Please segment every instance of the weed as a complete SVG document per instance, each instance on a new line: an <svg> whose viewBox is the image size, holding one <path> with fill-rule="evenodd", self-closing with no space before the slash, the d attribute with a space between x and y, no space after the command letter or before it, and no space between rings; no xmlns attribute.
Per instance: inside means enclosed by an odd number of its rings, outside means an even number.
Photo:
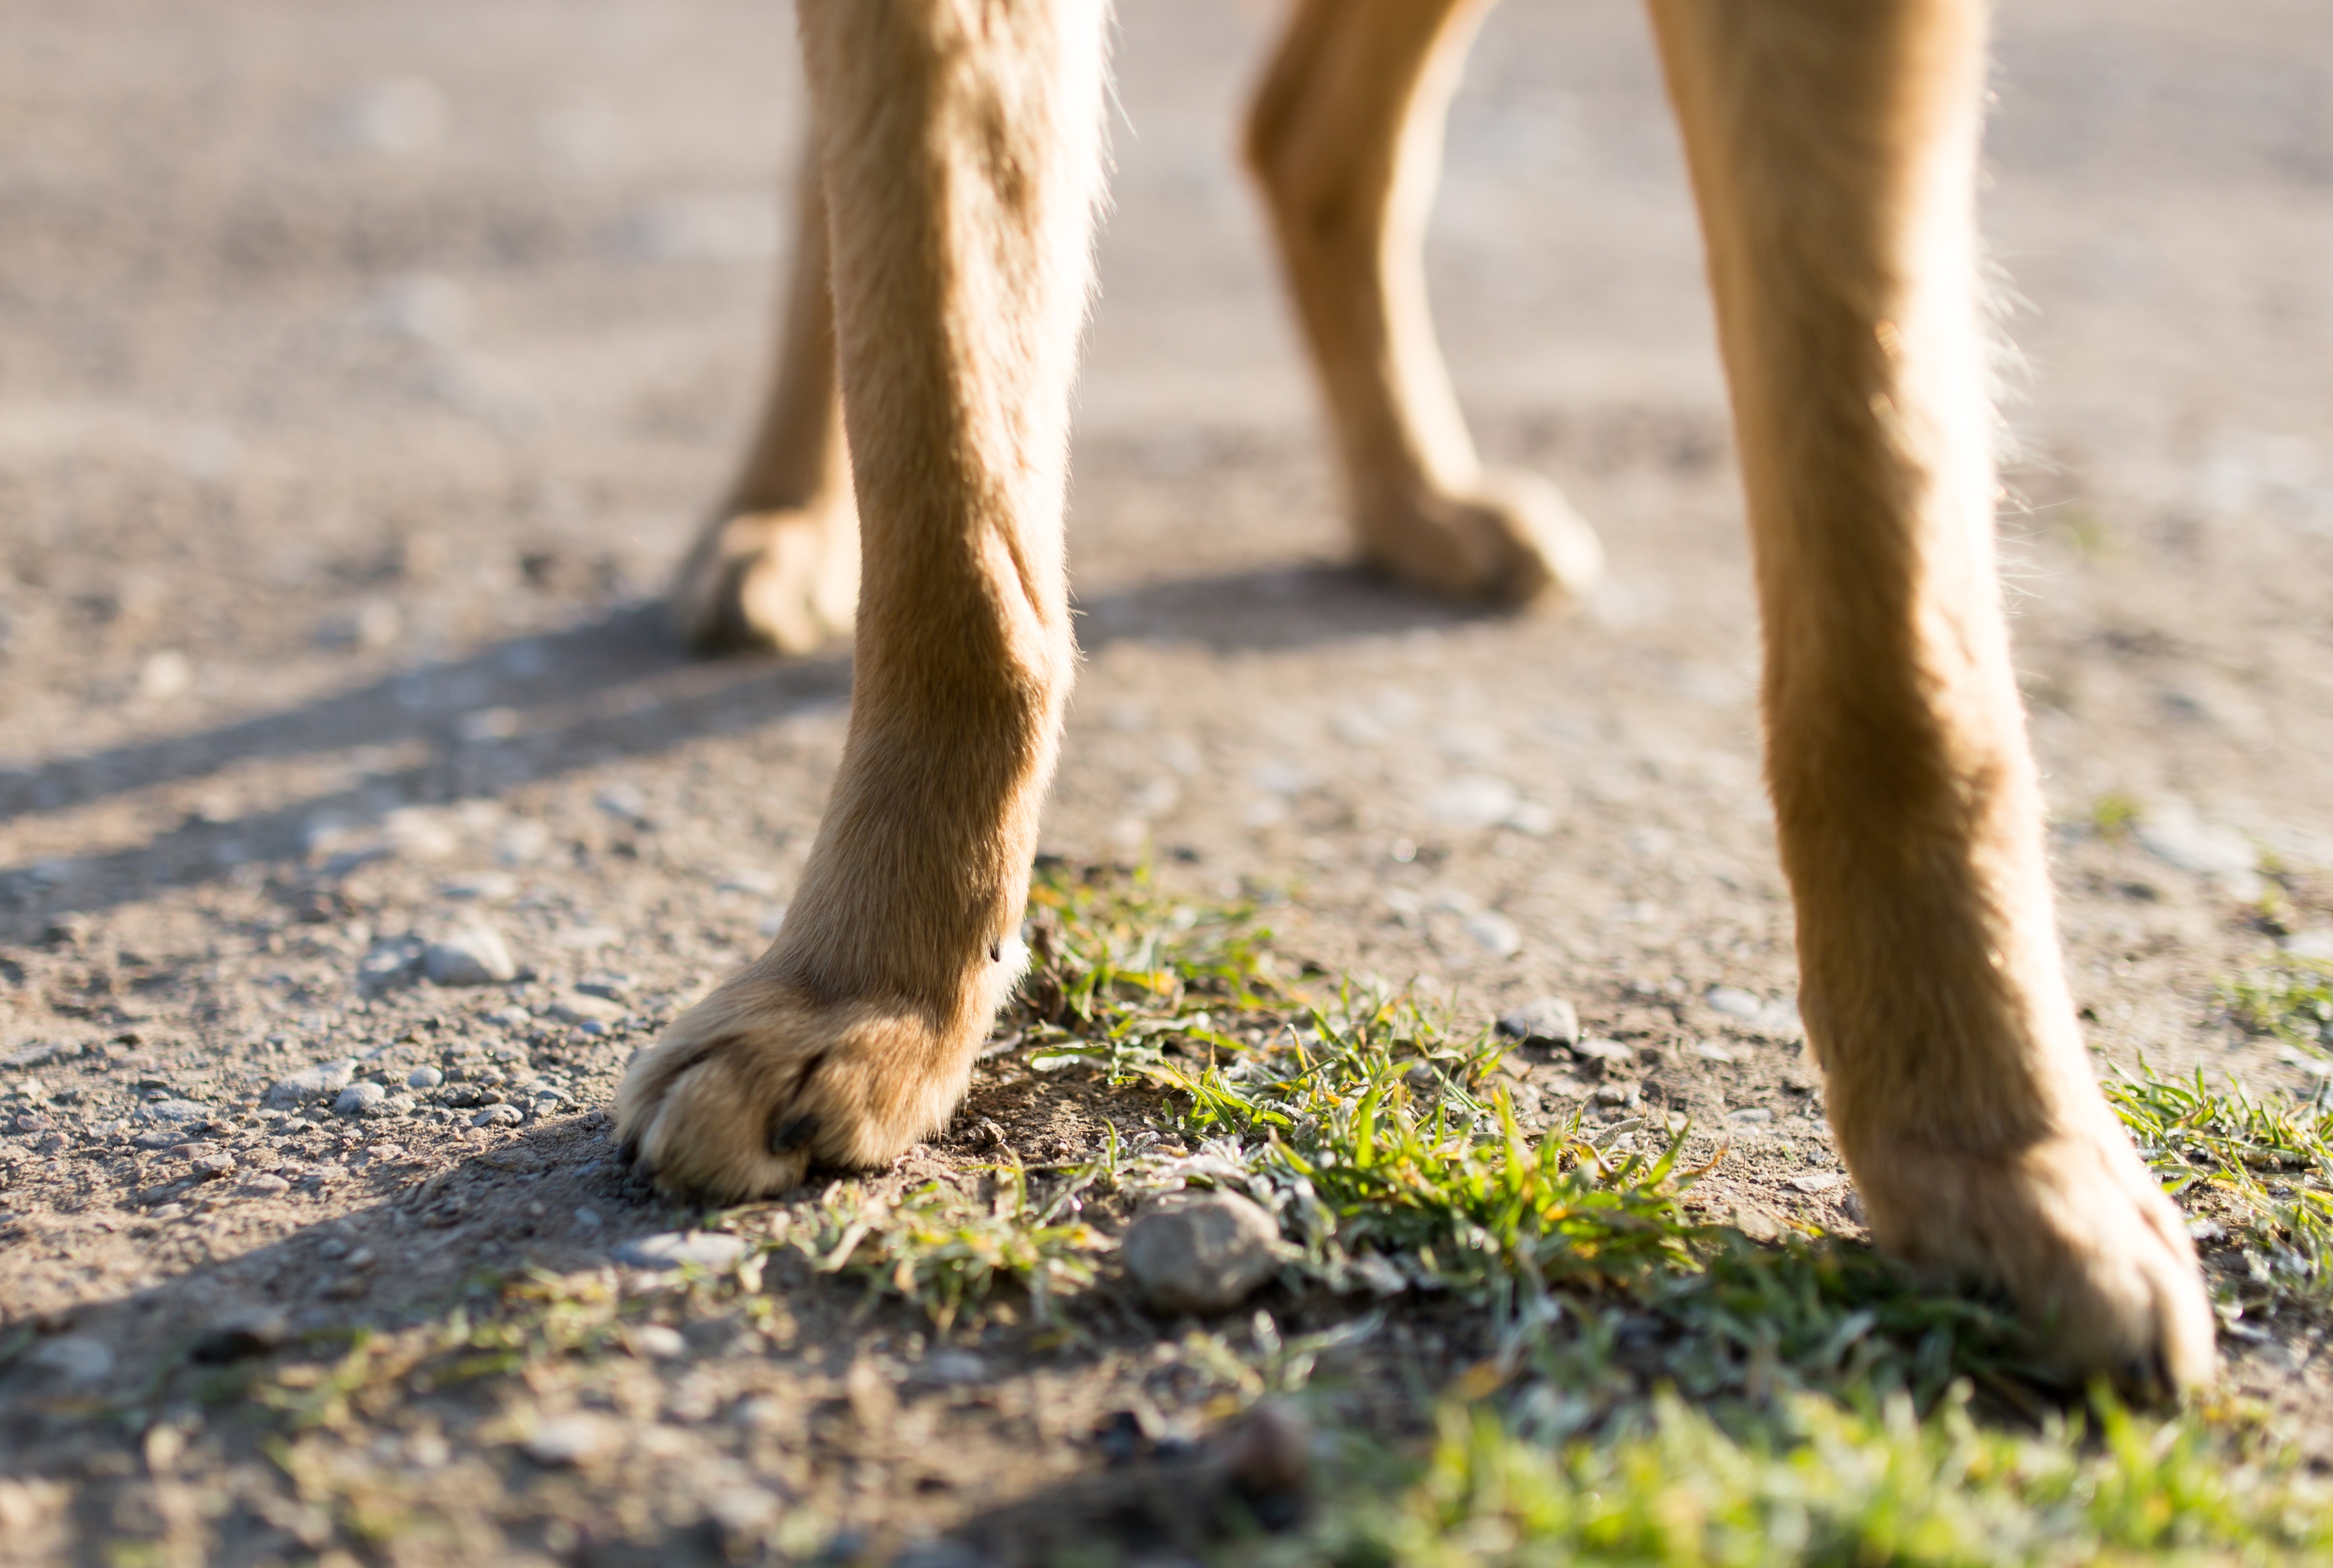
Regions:
<svg viewBox="0 0 2333 1568"><path fill-rule="evenodd" d="M897 1198L869 1197L858 1184L836 1183L791 1229L791 1240L823 1272L850 1275L866 1280L870 1296L887 1290L920 1306L944 1333L968 1306L977 1312L998 1283L1010 1280L1026 1291L1038 1321L1047 1321L1052 1298L1088 1288L1097 1277L1097 1256L1115 1244L1078 1217L1081 1194L1105 1173L1099 1161L1067 1179L1042 1205L1031 1199L1027 1174L1017 1165L996 1168L994 1196L984 1200L947 1181L934 1181Z"/></svg>
<svg viewBox="0 0 2333 1568"><path fill-rule="evenodd" d="M2322 1044L2333 1029L2333 974L2321 965L2307 964L2262 971L2223 983L2221 998L2232 1017L2251 1032L2273 1037L2309 1059L2323 1060Z"/></svg>
<svg viewBox="0 0 2333 1568"><path fill-rule="evenodd" d="M1963 1388L1923 1420L1907 1396L1848 1402L1798 1394L1733 1425L1664 1393L1605 1437L1551 1446L1522 1437L1493 1410L1445 1405L1429 1455L1406 1464L1364 1443L1349 1445L1339 1506L1323 1509L1304 1537L1248 1548L1241 1560L1259 1564L1413 1564L1440 1568L1512 1563L1753 1564L1781 1563L2066 1564L2101 1562L2318 1562L2333 1543L2322 1498L2302 1488L2284 1464L2243 1461L2224 1441L2188 1423L2143 1421L2099 1397L2094 1432L2080 1420L2055 1420L2031 1435L1989 1430L1973 1420Z"/></svg>
<svg viewBox="0 0 2333 1568"><path fill-rule="evenodd" d="M2193 1079L2165 1079L2142 1065L2136 1075L2118 1075L2106 1083L2106 1092L2152 1167L2194 1206L2207 1193L2218 1196L2243 1248L2249 1278L2236 1289L2260 1305L2294 1297L2323 1301L2333 1296L2333 1108L2319 1099L2277 1105L2256 1099L2240 1085L2220 1093L2207 1088L2200 1070Z"/></svg>

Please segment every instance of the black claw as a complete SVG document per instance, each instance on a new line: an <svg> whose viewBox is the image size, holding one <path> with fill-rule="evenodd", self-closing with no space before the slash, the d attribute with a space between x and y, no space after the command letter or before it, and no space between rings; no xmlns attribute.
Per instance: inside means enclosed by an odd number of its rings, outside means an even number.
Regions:
<svg viewBox="0 0 2333 1568"><path fill-rule="evenodd" d="M772 1154L785 1154L795 1151L809 1143L815 1137L820 1119L814 1113L802 1113L773 1126L767 1144Z"/></svg>
<svg viewBox="0 0 2333 1568"><path fill-rule="evenodd" d="M1002 953L1001 940L992 940L988 951L990 961L994 964L1002 961Z"/></svg>
<svg viewBox="0 0 2333 1568"><path fill-rule="evenodd" d="M638 1140L637 1136L626 1137L619 1144L618 1150L618 1156L621 1163L628 1166L637 1163L638 1157Z"/></svg>

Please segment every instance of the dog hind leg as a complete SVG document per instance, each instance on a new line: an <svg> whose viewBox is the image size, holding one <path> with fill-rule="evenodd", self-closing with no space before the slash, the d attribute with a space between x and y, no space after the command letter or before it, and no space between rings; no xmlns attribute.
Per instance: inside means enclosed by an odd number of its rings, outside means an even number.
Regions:
<svg viewBox="0 0 2333 1568"><path fill-rule="evenodd" d="M826 214L814 135L797 184L794 251L773 380L744 469L683 563L670 596L674 618L691 645L708 652L762 646L790 654L808 654L850 627L859 585L858 525L839 400Z"/></svg>
<svg viewBox="0 0 2333 1568"><path fill-rule="evenodd" d="M2109 1372L2142 1391L2196 1384L2213 1370L2213 1321L2186 1231L2096 1089L2060 968L2039 798L1995 572L1986 353L1976 296L1975 179L1987 11L1981 0L1651 0L1703 220L1741 448L1766 649L1763 697L1779 841L1796 903L1802 1013L1825 1070L1832 1123L1881 1246L1915 1262L2006 1286L2072 1372Z"/></svg>
<svg viewBox="0 0 2333 1568"><path fill-rule="evenodd" d="M788 1189L813 1164L878 1164L942 1124L964 1091L977 1043L1019 970L1019 932L1042 799L1051 772L1075 657L1061 551L1069 394L1090 274L1090 218L1100 183L1103 0L802 0L801 20L829 199L839 361L866 550L848 741L832 796L784 927L768 952L682 1017L632 1066L619 1095L619 1134L666 1188L730 1200Z"/></svg>
<svg viewBox="0 0 2333 1568"><path fill-rule="evenodd" d="M1365 561L1390 576L1445 597L1515 605L1549 592L1579 595L1601 575L1600 544L1551 484L1533 474L1484 470L1475 454L1434 337L1423 275L1422 232L1436 179L1447 101L1488 0L1299 0L1250 113L1246 155L1265 196L1292 299L1319 371L1347 481L1356 539Z"/></svg>

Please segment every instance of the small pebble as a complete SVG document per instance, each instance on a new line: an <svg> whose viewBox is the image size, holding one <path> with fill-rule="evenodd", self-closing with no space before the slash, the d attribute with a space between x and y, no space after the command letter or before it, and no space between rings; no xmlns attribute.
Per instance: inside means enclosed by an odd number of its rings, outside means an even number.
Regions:
<svg viewBox="0 0 2333 1568"><path fill-rule="evenodd" d="M1574 1045L1580 1039L1577 1008L1569 999L1550 995L1539 997L1500 1017L1497 1027L1499 1033L1526 1044Z"/></svg>
<svg viewBox="0 0 2333 1568"><path fill-rule="evenodd" d="M370 1082L356 1082L342 1090L335 1100L332 1108L336 1114L351 1117L367 1115L379 1109L388 1098L388 1092L382 1085Z"/></svg>
<svg viewBox="0 0 2333 1568"><path fill-rule="evenodd" d="M140 1105L134 1114L137 1120L178 1123L206 1122L213 1116L212 1107L193 1101L179 1099L163 1099Z"/></svg>
<svg viewBox="0 0 2333 1568"><path fill-rule="evenodd" d="M1747 1019L1757 1016L1763 1004L1762 999L1751 992L1735 987L1720 985L1710 988L1704 994L1704 1001L1714 1010L1728 1017Z"/></svg>
<svg viewBox="0 0 2333 1568"><path fill-rule="evenodd" d="M475 1128L516 1125L523 1120L523 1113L515 1105L504 1104L488 1106L481 1110L471 1119L470 1125Z"/></svg>
<svg viewBox="0 0 2333 1568"><path fill-rule="evenodd" d="M1610 1066L1627 1064L1635 1054L1630 1047L1618 1040L1590 1037L1575 1041L1570 1047L1572 1054L1581 1059L1599 1062Z"/></svg>
<svg viewBox="0 0 2333 1568"><path fill-rule="evenodd" d="M506 982L516 977L517 966L500 933L481 924L457 932L427 947L422 959L423 973L433 984L444 987L466 987Z"/></svg>
<svg viewBox="0 0 2333 1568"><path fill-rule="evenodd" d="M1522 950L1523 943L1520 931L1512 920L1496 912L1485 911L1474 915L1466 922L1465 928L1469 936L1493 957L1503 958L1512 956Z"/></svg>
<svg viewBox="0 0 2333 1568"><path fill-rule="evenodd" d="M108 1345L89 1335L69 1334L48 1340L33 1350L27 1359L35 1365L53 1372L71 1383L91 1384L102 1382L113 1370L114 1357Z"/></svg>
<svg viewBox="0 0 2333 1568"><path fill-rule="evenodd" d="M408 1089L426 1090L438 1087L444 1081L444 1074L434 1066L424 1066L414 1068L405 1080Z"/></svg>
<svg viewBox="0 0 2333 1568"><path fill-rule="evenodd" d="M733 1267L744 1257L748 1245L742 1237L710 1231L658 1233L633 1238L614 1248L615 1260L638 1268L672 1269L689 1264L716 1271Z"/></svg>
<svg viewBox="0 0 2333 1568"><path fill-rule="evenodd" d="M977 1353L960 1350L942 1350L926 1356L916 1367L917 1377L924 1382L944 1387L964 1387L984 1382L988 1375L987 1362Z"/></svg>
<svg viewBox="0 0 2333 1568"><path fill-rule="evenodd" d="M1811 1194L1828 1191L1839 1187L1846 1178L1839 1172L1814 1172L1791 1178L1783 1184L1798 1192Z"/></svg>
<svg viewBox="0 0 2333 1568"><path fill-rule="evenodd" d="M1700 1059L1718 1064L1732 1064L1737 1059L1733 1053L1720 1047L1713 1045L1702 1045L1695 1047L1694 1055Z"/></svg>
<svg viewBox="0 0 2333 1568"><path fill-rule="evenodd" d="M1282 1253L1277 1224L1257 1203L1234 1193L1216 1191L1176 1193L1164 1198L1136 1219L1125 1234L1122 1253L1127 1271L1152 1305L1161 1312L1211 1314L1236 1305L1277 1272Z"/></svg>
<svg viewBox="0 0 2333 1568"><path fill-rule="evenodd" d="M587 1207L576 1209L573 1216L574 1221L579 1228L589 1229L595 1229L601 1224L601 1218L596 1210Z"/></svg>
<svg viewBox="0 0 2333 1568"><path fill-rule="evenodd" d="M290 1106L337 1094L351 1083L355 1066L353 1058L319 1063L282 1078L268 1089L264 1103L271 1106Z"/></svg>
<svg viewBox="0 0 2333 1568"><path fill-rule="evenodd" d="M655 1359L668 1360L686 1353L686 1342L680 1333L667 1325L651 1323L639 1325L632 1330L629 1336L630 1344L637 1353Z"/></svg>
<svg viewBox="0 0 2333 1568"><path fill-rule="evenodd" d="M280 1195L290 1190L291 1183L283 1177L273 1174L263 1173L250 1177L242 1183L242 1190L253 1196L272 1196Z"/></svg>
<svg viewBox="0 0 2333 1568"><path fill-rule="evenodd" d="M1762 1123L1773 1122L1774 1114L1770 1108L1760 1106L1741 1108L1729 1112L1727 1120L1743 1123Z"/></svg>
<svg viewBox="0 0 2333 1568"><path fill-rule="evenodd" d="M606 1422L594 1416L581 1414L555 1418L542 1424L523 1446L527 1456L539 1464L554 1467L569 1467L582 1464L609 1446L611 1435Z"/></svg>

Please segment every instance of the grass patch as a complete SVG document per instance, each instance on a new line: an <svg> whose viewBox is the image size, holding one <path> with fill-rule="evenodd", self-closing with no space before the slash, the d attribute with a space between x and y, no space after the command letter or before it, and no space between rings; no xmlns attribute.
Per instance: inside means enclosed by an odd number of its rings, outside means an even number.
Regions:
<svg viewBox="0 0 2333 1568"><path fill-rule="evenodd" d="M2101 1398L2093 1421L2057 1420L2035 1434L1986 1429L1957 1394L1924 1418L1906 1396L1849 1402L1800 1394L1779 1401L1755 1420L1730 1425L1665 1392L1599 1437L1553 1446L1531 1439L1491 1410L1445 1405L1428 1457L1405 1466L1364 1449L1349 1462L1351 1484L1301 1538L1247 1546L1234 1559L1254 1564L1417 1565L1426 1568L1503 1564L2017 1564L2320 1562L2333 1544L2323 1501L2276 1462L2232 1461L2224 1442L2188 1423L2141 1420Z"/></svg>
<svg viewBox="0 0 2333 1568"><path fill-rule="evenodd" d="M1107 1156L1061 1182L1042 1203L1031 1197L1028 1174L1017 1164L994 1170L992 1196L985 1198L946 1181L932 1181L896 1198L869 1197L859 1184L835 1183L810 1212L789 1224L787 1238L809 1257L817 1271L862 1278L871 1300L887 1292L919 1306L944 1334L970 1308L972 1322L983 1321L995 1286L1007 1282L1024 1291L1038 1323L1049 1322L1052 1300L1089 1288L1097 1279L1099 1257L1116 1244L1078 1217L1080 1196L1101 1179L1116 1159Z"/></svg>
<svg viewBox="0 0 2333 1568"><path fill-rule="evenodd" d="M2224 982L2221 989L2222 1002L2239 1024L2253 1033L2273 1037L2310 1061L2323 1061L2328 1031L2333 1031L2333 973L2322 965L2306 964L2261 971Z"/></svg>
<svg viewBox="0 0 2333 1568"><path fill-rule="evenodd" d="M2287 1301L2325 1302L2333 1296L2333 1107L2319 1099L2279 1104L2257 1099L2239 1085L2219 1092L2208 1088L2200 1071L2191 1079L2165 1079L2142 1066L2137 1074L2118 1076L2104 1086L2149 1164L2190 1207L2205 1210L2204 1226L2223 1225L2241 1248L2245 1271L2226 1286L2247 1309L2272 1309Z"/></svg>

